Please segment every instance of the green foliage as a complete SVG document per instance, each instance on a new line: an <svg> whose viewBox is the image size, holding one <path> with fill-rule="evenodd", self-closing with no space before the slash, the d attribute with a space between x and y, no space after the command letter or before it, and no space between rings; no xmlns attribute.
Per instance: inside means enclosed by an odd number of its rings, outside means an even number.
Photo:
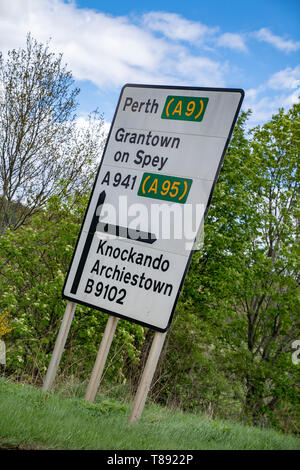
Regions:
<svg viewBox="0 0 300 470"><path fill-rule="evenodd" d="M59 395L46 394L34 387L13 383L0 379L0 448L41 449L112 449L116 450L159 449L212 449L300 449L300 438L283 435L273 430L266 430L218 420L210 420L200 415L175 412L153 404L147 406L140 422L128 425L130 406L102 396L94 405L74 397L66 399Z"/></svg>
<svg viewBox="0 0 300 470"><path fill-rule="evenodd" d="M291 342L300 337L298 284L299 280L299 198L299 118L300 104L285 113L281 110L269 123L252 131L250 138L246 138L244 129L247 115L242 114L236 127L213 198L213 202L205 226L205 243L202 251L195 253L179 304L177 320L170 333L170 346L167 354L168 366L162 366L162 376L170 383L175 384L175 364L181 364L175 387L180 387L179 396L186 409L198 402L205 409L222 416L233 416L237 413L257 424L277 426L299 432L300 412L300 370L291 361Z"/></svg>
<svg viewBox="0 0 300 470"><path fill-rule="evenodd" d="M7 373L19 377L41 382L45 374L53 349L65 306L65 301L62 300L62 288L88 199L88 194L72 197L63 201L57 196L51 198L45 211L41 211L33 216L30 225L23 225L17 231L9 230L0 238L1 267L0 298L0 309L9 311L13 318L14 330L7 342ZM108 316L78 304L61 366L61 374L76 374L84 378L90 373ZM143 339L143 328L121 320L108 362L107 377L120 381L124 380L124 363L138 360L138 345Z"/></svg>
<svg viewBox="0 0 300 470"><path fill-rule="evenodd" d="M95 169L95 161L101 151L104 142L103 129L104 120L97 110L90 114L87 127L79 129L75 120L75 114L79 89L74 87L74 81L71 73L62 62L62 55L50 52L48 44L39 43L28 33L25 49L9 50L5 60L0 51L0 80L1 86L0 111L0 233L8 227L16 229L48 202L49 197L55 194L61 195L72 192L80 192L90 185L90 175Z"/></svg>
<svg viewBox="0 0 300 470"><path fill-rule="evenodd" d="M207 416L237 419L263 426L273 426L285 431L299 433L300 411L300 368L291 361L291 342L300 338L299 307L299 142L299 103L287 112L281 110L264 126L256 128L246 135L247 112L241 114L228 150L205 225L205 243L201 251L195 252L156 374L151 394L153 400L171 407L204 412ZM47 204L16 230L6 230L0 237L0 310L11 313L13 330L7 337L7 360L5 374L40 384L47 368L65 307L61 292L89 195L87 190L67 192L68 181L60 180L61 191L47 199ZM120 319L104 373L105 386L113 390L116 385L131 391L135 390L154 333L132 323ZM66 381L71 377L85 382L91 371L108 316L78 304L59 371L60 382ZM223 435L230 431L227 426L213 430Z"/></svg>

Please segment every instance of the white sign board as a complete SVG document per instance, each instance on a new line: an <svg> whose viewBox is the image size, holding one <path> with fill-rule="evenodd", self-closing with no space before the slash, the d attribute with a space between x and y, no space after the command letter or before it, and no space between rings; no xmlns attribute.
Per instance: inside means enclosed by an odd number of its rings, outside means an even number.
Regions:
<svg viewBox="0 0 300 470"><path fill-rule="evenodd" d="M121 93L100 166L63 290L63 298L95 308L107 313L136 322L162 332L168 329L192 254L211 200L212 194L244 95L243 90L135 85L125 85Z"/></svg>

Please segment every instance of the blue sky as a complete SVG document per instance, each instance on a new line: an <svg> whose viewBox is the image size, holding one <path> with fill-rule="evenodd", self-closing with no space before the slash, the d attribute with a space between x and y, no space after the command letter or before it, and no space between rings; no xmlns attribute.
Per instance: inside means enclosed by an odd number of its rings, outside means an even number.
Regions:
<svg viewBox="0 0 300 470"><path fill-rule="evenodd" d="M122 1L104 2L93 0L64 1L60 0L0 0L0 48L4 53L9 49L24 45L26 33L30 31L38 40L45 41L51 36L51 46L54 51L62 53L81 90L79 113L83 118L96 107L103 111L107 122L111 121L120 90L125 82L138 83L196 86L236 87L245 89L244 109L250 107L253 111L250 125L266 122L279 107L289 108L297 100L300 93L300 0L254 0L243 2L234 0L180 1Z"/></svg>

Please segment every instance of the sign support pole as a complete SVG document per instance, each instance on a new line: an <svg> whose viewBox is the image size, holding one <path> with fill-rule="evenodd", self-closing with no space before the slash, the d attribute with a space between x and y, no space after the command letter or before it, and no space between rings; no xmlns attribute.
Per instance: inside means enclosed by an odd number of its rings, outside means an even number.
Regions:
<svg viewBox="0 0 300 470"><path fill-rule="evenodd" d="M165 339L167 333L156 332L153 340L147 361L146 365L143 372L133 404L132 410L128 422L132 423L139 420L141 416L151 384L161 352Z"/></svg>
<svg viewBox="0 0 300 470"><path fill-rule="evenodd" d="M93 403L98 389L100 384L101 379L106 361L110 348L116 328L119 318L111 316L109 316L103 336L101 342L98 352L88 387L86 392L85 399L91 403Z"/></svg>
<svg viewBox="0 0 300 470"><path fill-rule="evenodd" d="M44 382L42 387L43 391L47 392L51 387L55 378L56 374L61 358L68 335L70 328L74 315L76 307L76 303L69 301L67 304L65 312L60 328L51 359Z"/></svg>

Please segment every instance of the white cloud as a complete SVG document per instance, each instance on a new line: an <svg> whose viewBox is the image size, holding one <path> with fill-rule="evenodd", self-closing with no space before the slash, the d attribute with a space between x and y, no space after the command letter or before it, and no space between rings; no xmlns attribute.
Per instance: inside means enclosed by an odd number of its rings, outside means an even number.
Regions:
<svg viewBox="0 0 300 470"><path fill-rule="evenodd" d="M246 40L250 33L221 33L219 28L209 27L199 22L188 20L179 14L152 11L140 17L122 16L116 17L94 10L77 8L75 1L51 0L0 0L0 38L1 50L5 52L14 47L24 46L27 31L31 32L34 38L44 42L51 37L50 48L56 52L63 52L63 58L77 80L89 80L105 93L117 89L127 82L160 84L221 87L227 85L226 78L230 75L232 84L240 72L232 61L227 62L224 50L216 50L221 47L243 52L247 52ZM297 99L298 93L300 66L294 68L288 67L276 73L261 85L247 91L244 108L251 107L254 111L256 121L269 119L280 106L290 107ZM257 39L268 42L283 51L292 52L300 48L300 43L277 36L265 28L253 33ZM208 55L208 45L211 49Z"/></svg>
<svg viewBox="0 0 300 470"><path fill-rule="evenodd" d="M245 99L244 103L249 102L254 102L257 98L258 95L260 91L259 89L252 88L247 90L246 91L245 95Z"/></svg>
<svg viewBox="0 0 300 470"><path fill-rule="evenodd" d="M161 33L165 37L175 41L185 41L198 46L205 46L207 50L210 44L219 47L228 47L228 48L241 51L246 52L247 48L245 43L245 39L241 34L233 33L225 33L217 37L220 27L209 27L199 22L192 21L188 20L177 14L171 13L154 11L143 15L143 22L147 29L153 31Z"/></svg>
<svg viewBox="0 0 300 470"><path fill-rule="evenodd" d="M300 41L296 42L290 39L285 39L279 36L273 34L269 29L265 28L261 28L260 30L255 32L254 35L258 40L266 42L272 45L276 48L282 51L287 52L292 52L296 51L300 49Z"/></svg>
<svg viewBox="0 0 300 470"><path fill-rule="evenodd" d="M248 50L247 49L244 38L241 34L229 33L224 33L218 38L217 42L217 46L228 47L235 50L246 52Z"/></svg>
<svg viewBox="0 0 300 470"><path fill-rule="evenodd" d="M194 84L200 83L206 86L217 86L221 87L225 85L224 81L224 77L226 70L226 65L222 65L216 62L205 57L193 57L189 55L183 55L179 57L178 64L176 69L177 73L181 73L185 78L187 80Z"/></svg>
<svg viewBox="0 0 300 470"><path fill-rule="evenodd" d="M218 28L211 28L198 22L187 20L178 14L163 12L158 12L154 11L143 15L143 21L147 28L153 31L162 33L164 36L173 40L181 40L191 42L197 42L207 36L214 34L218 31Z"/></svg>
<svg viewBox="0 0 300 470"><path fill-rule="evenodd" d="M300 65L293 68L289 67L276 73L270 78L268 82L268 86L273 89L294 89L300 86Z"/></svg>
<svg viewBox="0 0 300 470"><path fill-rule="evenodd" d="M87 115L82 115L76 119L76 124L79 129L87 129L89 126L89 120ZM103 132L105 136L107 136L111 126L111 122L104 120L102 127L103 127Z"/></svg>
<svg viewBox="0 0 300 470"><path fill-rule="evenodd" d="M252 127L263 122L266 122L272 118L272 115L277 113L280 108L288 109L298 102L299 102L300 90L300 66L293 68L287 68L272 75L268 81L256 88L246 90L245 95L245 99L243 104L243 108L253 110L249 120L249 126Z"/></svg>
<svg viewBox="0 0 300 470"><path fill-rule="evenodd" d="M273 114L275 114L282 105L280 106L278 97L272 98L266 95L260 95L260 90L246 90L245 95L245 100L243 104L243 110L251 109L252 113L248 121L248 125L250 128L256 126L257 124L264 123L271 119Z"/></svg>
<svg viewBox="0 0 300 470"><path fill-rule="evenodd" d="M223 69L218 62L193 55L186 46L154 34L149 15L142 19L142 24L134 24L129 17L114 17L94 10L77 8L74 2L65 3L61 0L15 0L11 2L1 3L0 18L0 38L2 52L25 44L26 33L30 31L34 38L44 42L51 36L51 48L57 52L63 52L63 57L77 80L89 80L101 88L119 87L127 82L162 84L196 84L200 86L224 86ZM170 14L166 23L175 27L174 38L193 40L210 33L211 29L197 23L190 22L179 16ZM185 67L190 63L195 64L189 78ZM161 13L156 17L153 11L152 18L162 18ZM144 26L146 21L148 29Z"/></svg>
<svg viewBox="0 0 300 470"><path fill-rule="evenodd" d="M299 102L300 92L300 86L298 89L291 93L286 96L283 96L282 104L281 107L283 107L286 109L291 107L295 104Z"/></svg>

